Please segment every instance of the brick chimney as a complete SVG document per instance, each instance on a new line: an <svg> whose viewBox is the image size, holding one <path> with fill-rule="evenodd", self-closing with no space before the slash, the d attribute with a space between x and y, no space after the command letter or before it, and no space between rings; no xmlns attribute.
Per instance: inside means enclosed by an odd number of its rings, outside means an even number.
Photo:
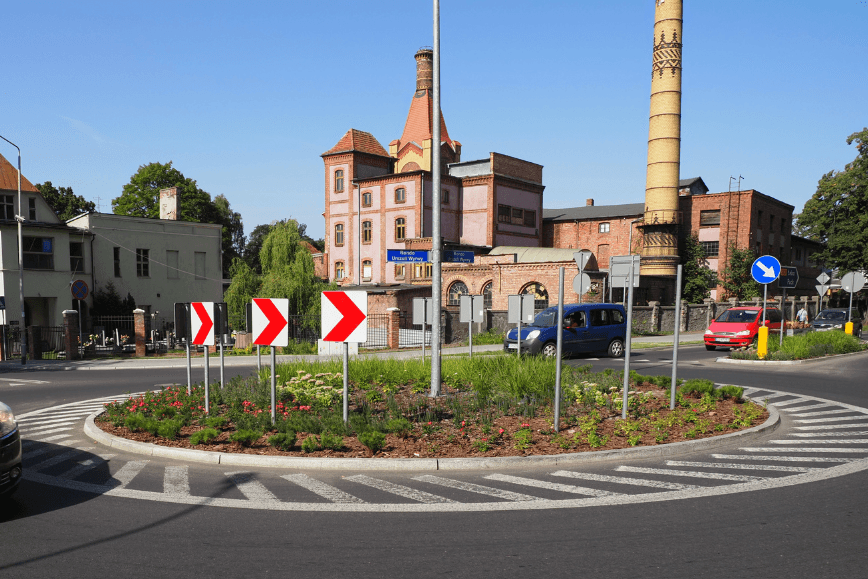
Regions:
<svg viewBox="0 0 868 579"><path fill-rule="evenodd" d="M160 219L169 220L179 220L179 207L178 190L176 186L171 188L163 189L159 191L160 215Z"/></svg>
<svg viewBox="0 0 868 579"><path fill-rule="evenodd" d="M414 55L417 62L417 69L416 90L433 90L433 50L429 48L422 48Z"/></svg>
<svg viewBox="0 0 868 579"><path fill-rule="evenodd" d="M594 199L592 198L588 198L590 199L586 199L586 206L594 206Z"/></svg>

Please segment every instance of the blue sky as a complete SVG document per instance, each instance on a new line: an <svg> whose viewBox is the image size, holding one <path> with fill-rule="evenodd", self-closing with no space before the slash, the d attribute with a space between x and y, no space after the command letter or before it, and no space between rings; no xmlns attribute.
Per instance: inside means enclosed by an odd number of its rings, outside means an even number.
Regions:
<svg viewBox="0 0 868 579"><path fill-rule="evenodd" d="M141 164L168 161L212 195L223 194L242 215L247 233L259 224L290 216L306 224L312 237L323 236L323 154L351 127L371 132L385 146L401 134L415 86L415 51L432 43L432 2L359 1L283 2L43 2L5 3L3 83L0 87L0 134L22 147L23 173L32 181L71 187L106 211ZM580 206L591 196L599 204L636 203L644 199L654 1L441 0L442 105L450 136L463 143L462 160L484 158L491 150L544 164L545 208ZM741 188L754 188L801 208L825 172L842 169L857 153L844 139L868 124L865 36L868 2L861 0L804 1L685 0L682 147L681 177L701 176L713 192L728 190L730 176L745 176ZM1 153L14 163L16 150L2 142Z"/></svg>

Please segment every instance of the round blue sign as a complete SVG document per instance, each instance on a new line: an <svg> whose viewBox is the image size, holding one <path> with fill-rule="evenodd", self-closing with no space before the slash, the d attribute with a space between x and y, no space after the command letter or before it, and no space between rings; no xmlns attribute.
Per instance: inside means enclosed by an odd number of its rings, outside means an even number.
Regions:
<svg viewBox="0 0 868 579"><path fill-rule="evenodd" d="M85 281L81 280L77 280L72 283L71 288L71 292L74 298L78 300L82 300L86 299L89 291L88 287Z"/></svg>
<svg viewBox="0 0 868 579"><path fill-rule="evenodd" d="M752 278L757 282L764 285L775 281L779 276L781 272L781 266L779 261L775 257L768 255L757 258L754 262L751 269Z"/></svg>

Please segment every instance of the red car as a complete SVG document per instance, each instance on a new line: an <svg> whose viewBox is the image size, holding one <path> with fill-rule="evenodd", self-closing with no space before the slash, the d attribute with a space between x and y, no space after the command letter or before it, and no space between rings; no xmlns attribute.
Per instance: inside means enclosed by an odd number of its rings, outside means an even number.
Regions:
<svg viewBox="0 0 868 579"><path fill-rule="evenodd" d="M729 309L721 314L711 323L704 336L705 345L707 350L713 350L718 346L734 348L749 346L755 343L758 331L762 324L762 307L754 306L750 307L736 307ZM774 308L766 308L765 325L769 327L770 333L779 333L784 322L784 317L780 309Z"/></svg>

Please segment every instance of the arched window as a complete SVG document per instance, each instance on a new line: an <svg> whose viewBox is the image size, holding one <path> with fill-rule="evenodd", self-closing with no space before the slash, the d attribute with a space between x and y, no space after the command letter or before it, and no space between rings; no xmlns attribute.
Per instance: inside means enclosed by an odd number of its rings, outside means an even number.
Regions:
<svg viewBox="0 0 868 579"><path fill-rule="evenodd" d="M335 185L334 188L336 193L340 193L344 191L344 171L340 169L334 171L334 176Z"/></svg>
<svg viewBox="0 0 868 579"><path fill-rule="evenodd" d="M335 280L342 280L345 276L344 262L339 261L335 263Z"/></svg>
<svg viewBox="0 0 868 579"><path fill-rule="evenodd" d="M371 243L372 239L372 221L364 221L362 224L362 243Z"/></svg>
<svg viewBox="0 0 868 579"><path fill-rule="evenodd" d="M484 300L484 308L489 310L492 308L493 300L492 293L493 295L493 282L488 282L483 286L482 293Z"/></svg>
<svg viewBox="0 0 868 579"><path fill-rule="evenodd" d="M525 294L530 294L534 295L535 302L534 303L534 309L539 310L547 308L549 304L549 299L547 291L543 285L537 282L534 282L527 285L520 293Z"/></svg>
<svg viewBox="0 0 868 579"><path fill-rule="evenodd" d="M449 288L447 296L447 305L456 306L460 304L460 296L470 294L466 284L461 281L454 281Z"/></svg>
<svg viewBox="0 0 868 579"><path fill-rule="evenodd" d="M371 207L372 205L372 192L368 191L367 191L362 194L362 206L365 207Z"/></svg>
<svg viewBox="0 0 868 579"><path fill-rule="evenodd" d="M363 279L370 280L372 275L372 261L368 259L362 262L362 275Z"/></svg>
<svg viewBox="0 0 868 579"><path fill-rule="evenodd" d="M406 201L406 197L405 188L401 187L395 189L395 203L403 203Z"/></svg>
<svg viewBox="0 0 868 579"><path fill-rule="evenodd" d="M395 221L395 241L404 241L406 234L406 222L404 218L397 218Z"/></svg>
<svg viewBox="0 0 868 579"><path fill-rule="evenodd" d="M335 246L344 246L344 225L339 223L335 225L335 232L334 236Z"/></svg>

